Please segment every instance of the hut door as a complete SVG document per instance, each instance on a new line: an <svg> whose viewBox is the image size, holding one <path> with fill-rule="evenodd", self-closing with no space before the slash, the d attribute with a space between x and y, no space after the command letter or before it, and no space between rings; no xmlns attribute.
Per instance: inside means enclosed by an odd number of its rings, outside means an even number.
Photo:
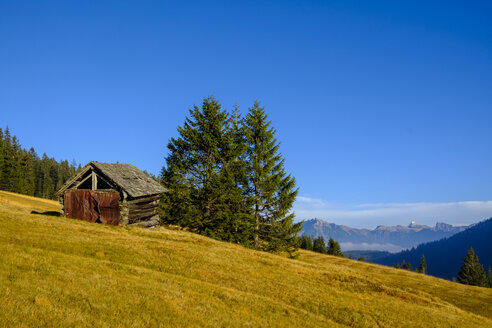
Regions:
<svg viewBox="0 0 492 328"><path fill-rule="evenodd" d="M95 222L113 225L118 225L120 219L119 202L119 193L115 192L100 192L89 190L72 190L66 192L64 196L64 207L67 218L68 217L91 222Z"/></svg>
<svg viewBox="0 0 492 328"><path fill-rule="evenodd" d="M97 210L99 214L99 218L98 219L100 223L112 225L118 225L120 218L119 202L120 196L118 192L102 192L92 191L92 196L95 201L97 205Z"/></svg>

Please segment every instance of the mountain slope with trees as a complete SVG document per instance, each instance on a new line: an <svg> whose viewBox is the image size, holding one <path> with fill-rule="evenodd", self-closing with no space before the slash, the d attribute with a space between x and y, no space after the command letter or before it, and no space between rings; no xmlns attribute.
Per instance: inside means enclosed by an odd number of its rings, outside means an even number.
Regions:
<svg viewBox="0 0 492 328"><path fill-rule="evenodd" d="M447 238L441 240L423 244L413 249L404 251L384 257L375 259L374 262L386 265L393 265L404 261L411 263L415 268L418 264L423 254L426 260L428 274L447 279L457 278L460 267L468 252L471 246L478 257L485 270L492 266L492 218L474 225L466 230Z"/></svg>

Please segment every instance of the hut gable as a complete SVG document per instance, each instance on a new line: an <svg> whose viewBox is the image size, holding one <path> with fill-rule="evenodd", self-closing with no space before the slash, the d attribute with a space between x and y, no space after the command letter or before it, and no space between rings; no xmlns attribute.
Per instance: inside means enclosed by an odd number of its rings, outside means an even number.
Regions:
<svg viewBox="0 0 492 328"><path fill-rule="evenodd" d="M134 224L146 226L157 225L159 221L157 211L160 195L167 190L149 176L132 165L128 164L117 164L90 162L58 191L59 199L65 216L93 222L98 222L110 224Z"/></svg>
<svg viewBox="0 0 492 328"><path fill-rule="evenodd" d="M66 191L73 188L82 189L110 189L119 189L127 193L130 197L135 198L165 193L166 189L143 172L134 166L129 164L121 164L101 163L93 161L84 166L80 172L71 179L58 191L58 196ZM104 188L97 188L97 181L94 188L91 187L94 181L88 180L94 176L90 176L91 171L102 180L100 183ZM91 188L82 188L90 184Z"/></svg>

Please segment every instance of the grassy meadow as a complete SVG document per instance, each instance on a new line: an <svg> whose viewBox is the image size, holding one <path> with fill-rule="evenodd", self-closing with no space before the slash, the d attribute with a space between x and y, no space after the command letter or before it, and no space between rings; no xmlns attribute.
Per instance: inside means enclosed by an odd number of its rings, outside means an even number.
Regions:
<svg viewBox="0 0 492 328"><path fill-rule="evenodd" d="M429 327L492 327L492 289L467 286L411 272L301 250L299 259L289 259L284 256L254 251L237 245L217 241L187 232L161 228L152 231L139 228L105 226L70 219L29 214L31 210L44 211L60 209L57 202L0 191L0 327L154 327L158 326L221 327Z"/></svg>

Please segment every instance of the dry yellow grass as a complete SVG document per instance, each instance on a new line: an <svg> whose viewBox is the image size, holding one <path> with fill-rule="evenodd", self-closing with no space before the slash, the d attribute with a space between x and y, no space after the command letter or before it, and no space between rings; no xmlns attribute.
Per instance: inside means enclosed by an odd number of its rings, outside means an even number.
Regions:
<svg viewBox="0 0 492 328"><path fill-rule="evenodd" d="M314 327L348 326L359 327L492 327L492 289L466 286L410 272L303 251L296 260L277 255L253 251L233 244L219 242L191 233L161 228L155 231L98 225L69 219L27 214L32 210L45 211L58 209L58 203L0 191L0 327L24 326L87 327L215 326Z"/></svg>

